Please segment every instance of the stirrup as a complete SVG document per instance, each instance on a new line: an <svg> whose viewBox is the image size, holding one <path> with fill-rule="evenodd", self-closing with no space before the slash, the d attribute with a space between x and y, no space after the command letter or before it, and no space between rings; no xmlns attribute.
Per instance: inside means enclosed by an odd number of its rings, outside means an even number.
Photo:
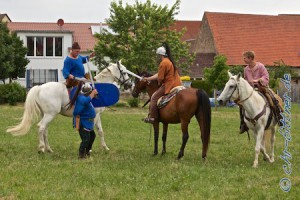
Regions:
<svg viewBox="0 0 300 200"><path fill-rule="evenodd" d="M142 121L146 122L144 123L149 123L153 124L155 121L155 119L154 118L146 117L147 118L143 118Z"/></svg>

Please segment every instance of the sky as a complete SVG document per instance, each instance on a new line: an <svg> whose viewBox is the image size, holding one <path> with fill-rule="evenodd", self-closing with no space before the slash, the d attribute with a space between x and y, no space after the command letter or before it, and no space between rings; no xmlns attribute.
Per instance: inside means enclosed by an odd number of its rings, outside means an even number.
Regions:
<svg viewBox="0 0 300 200"><path fill-rule="evenodd" d="M96 23L104 22L110 15L110 6L111 0L31 0L0 0L0 13L8 15L13 22L57 22L58 19L63 19L65 23ZM188 20L201 21L205 11L214 12L238 13L251 14L275 15L282 14L300 14L300 0L219 0L181 0L179 14L175 16L175 20ZM151 2L163 6L168 5L170 8L177 0L151 0ZM127 3L131 5L137 1L135 0L122 0L124 5ZM146 2L146 0L137 0L140 2Z"/></svg>

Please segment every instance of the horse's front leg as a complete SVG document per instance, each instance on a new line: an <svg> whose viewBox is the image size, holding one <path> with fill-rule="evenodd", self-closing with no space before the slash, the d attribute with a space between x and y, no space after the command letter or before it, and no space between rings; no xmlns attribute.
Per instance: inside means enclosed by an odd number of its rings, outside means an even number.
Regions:
<svg viewBox="0 0 300 200"><path fill-rule="evenodd" d="M178 160L182 158L184 155L184 150L189 137L188 130L188 124L190 123L182 121L181 123L182 135L182 144L177 158Z"/></svg>
<svg viewBox="0 0 300 200"><path fill-rule="evenodd" d="M105 142L103 128L102 130L101 118L100 113L97 113L95 118L95 122L94 120L95 124L96 130L100 138L101 145L104 149L108 151L109 149Z"/></svg>
<svg viewBox="0 0 300 200"><path fill-rule="evenodd" d="M163 145L162 154L165 154L166 152L166 143L167 137L168 125L169 124L165 123L163 125L163 133L162 137Z"/></svg>
<svg viewBox="0 0 300 200"><path fill-rule="evenodd" d="M272 164L274 161L274 152L275 138L275 134L276 130L274 126L271 130L271 134L270 143L271 151L270 156L271 154L270 161Z"/></svg>
<svg viewBox="0 0 300 200"><path fill-rule="evenodd" d="M158 146L159 130L159 122L155 122L153 125L154 131L154 151L153 156L157 155L158 153Z"/></svg>
<svg viewBox="0 0 300 200"><path fill-rule="evenodd" d="M253 164L253 168L257 168L258 166L258 159L261 147L261 145L263 138L264 131L263 128L259 128L256 132L256 138L255 153L255 158Z"/></svg>

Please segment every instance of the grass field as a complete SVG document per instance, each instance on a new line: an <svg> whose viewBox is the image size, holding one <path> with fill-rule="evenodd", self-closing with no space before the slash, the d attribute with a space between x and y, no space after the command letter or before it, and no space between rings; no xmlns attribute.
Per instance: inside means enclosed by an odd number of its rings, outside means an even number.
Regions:
<svg viewBox="0 0 300 200"><path fill-rule="evenodd" d="M102 116L102 121L106 142L111 151L106 151L101 148L99 137L96 138L91 159L78 161L77 156L80 139L78 133L72 128L71 119L59 115L49 126L49 142L55 153L37 154L38 139L36 125L26 136L14 137L6 133L6 128L17 123L23 112L23 104L19 105L12 107L5 105L0 106L0 199L159 199L299 199L300 187L300 163L299 159L300 147L299 125L300 121L300 106L293 103L292 116L292 140L288 146L293 158L291 161L293 170L291 176L287 176L283 169L284 161L279 157L284 149L284 139L277 131L275 149L275 163L271 164L264 161L260 155L258 168L253 170L252 165L254 158L254 142L253 137L249 142L246 134L241 135L238 133L239 117L237 108L222 108L217 111L213 109L211 139L207 162L203 163L201 159L201 145L199 129L195 120L190 121L190 137L185 150L185 155L181 161L175 160L181 144L181 136L180 125L170 125L167 143L167 154L153 157L153 131L150 138L150 126L140 121L147 113L146 109L121 108L107 109ZM283 192L279 186L280 179L286 177L291 178L292 188L290 192ZM159 140L159 152L163 143Z"/></svg>

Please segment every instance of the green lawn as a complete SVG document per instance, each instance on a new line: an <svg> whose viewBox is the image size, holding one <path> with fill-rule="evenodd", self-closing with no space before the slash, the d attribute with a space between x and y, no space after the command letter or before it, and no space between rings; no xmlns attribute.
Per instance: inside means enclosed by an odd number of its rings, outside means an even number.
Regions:
<svg viewBox="0 0 300 200"><path fill-rule="evenodd" d="M80 139L78 134L72 127L71 119L59 115L49 126L49 142L55 153L37 154L38 138L36 125L26 136L14 137L6 133L6 128L17 123L23 112L23 104L18 106L11 107L6 105L0 105L0 199L299 199L300 187L300 164L299 160L300 144L299 130L300 118L300 108L298 104L293 104L292 114L292 140L288 147L293 157L291 161L293 170L291 176L286 176L283 167L284 161L279 157L284 149L284 138L277 132L275 151L275 163L271 164L264 161L260 155L258 168L253 170L252 165L254 158L254 142L253 137L249 142L246 134L241 135L238 133L239 121L238 108L222 108L217 111L213 108L211 139L207 162L203 163L201 159L201 145L199 129L195 120L192 120L189 129L190 137L185 150L185 155L181 161L175 160L181 144L181 136L180 125L170 125L167 143L167 154L153 157L153 130L150 136L150 125L142 123L141 118L146 116L147 109L125 108L114 107L114 110L107 109L102 116L102 121L106 142L111 151L106 151L101 148L99 137L96 138L91 159L87 160L78 160L77 156ZM284 193L279 186L280 178L289 177L292 182L292 188L290 192ZM159 140L159 152L163 143Z"/></svg>

